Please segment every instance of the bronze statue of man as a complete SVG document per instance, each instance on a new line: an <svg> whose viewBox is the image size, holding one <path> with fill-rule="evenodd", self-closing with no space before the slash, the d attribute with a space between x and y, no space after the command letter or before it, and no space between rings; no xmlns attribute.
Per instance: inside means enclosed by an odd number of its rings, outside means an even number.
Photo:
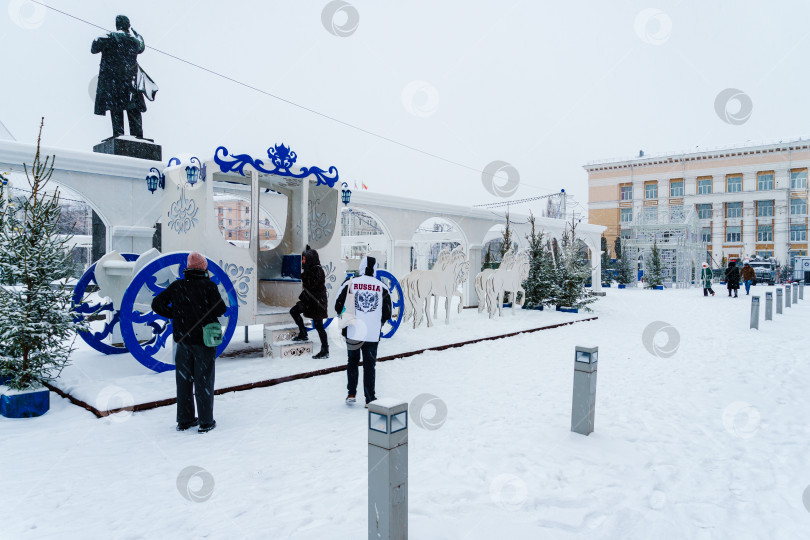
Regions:
<svg viewBox="0 0 810 540"><path fill-rule="evenodd" d="M110 111L114 137L124 136L123 112L127 112L130 135L140 139L143 137L142 113L146 111L145 98L153 100L158 88L137 64L137 55L145 50L144 40L130 25L128 17L120 15L116 17L116 31L93 41L91 48L91 54L101 53L101 58L95 104L95 114L103 116Z"/></svg>

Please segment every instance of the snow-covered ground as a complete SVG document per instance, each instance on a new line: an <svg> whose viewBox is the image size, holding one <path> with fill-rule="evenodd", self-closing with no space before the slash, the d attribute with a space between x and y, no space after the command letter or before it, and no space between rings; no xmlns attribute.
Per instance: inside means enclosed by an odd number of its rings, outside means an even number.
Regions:
<svg viewBox="0 0 810 540"><path fill-rule="evenodd" d="M79 339L75 344L76 350L71 357L71 365L64 369L56 384L62 390L102 411L174 397L176 392L174 371L157 374L142 365L128 353L108 356L101 354ZM381 357L541 327L590 318L593 314L584 313L574 314L551 311L518 310L504 309L504 316L491 319L473 309L466 309L457 314L457 301L451 309L450 323L446 325L441 301L438 320L429 329L424 322L416 330L411 323L403 322L391 340L384 339L379 352ZM248 343L244 343L244 327L238 327L224 357L217 359L216 389L225 388L338 366L346 363L345 342L336 323L326 328L330 343L330 359L315 360L311 357L263 358L261 352L263 345L263 327L259 325L249 327ZM170 346L160 353L162 361L171 363ZM320 349L316 332L310 332L310 338L315 340L314 353ZM102 322L92 322L100 330ZM228 357L228 353L237 353L236 357Z"/></svg>
<svg viewBox="0 0 810 540"><path fill-rule="evenodd" d="M409 437L410 539L653 538L806 538L810 520L802 495L810 483L810 334L810 297L756 330L748 330L749 298L703 297L698 289L654 291L612 289L595 306L599 320L379 364L378 396L411 400L424 393L434 394L449 410L439 429L426 430L411 421ZM40 419L0 421L0 455L3 501L0 507L0 536L11 538L259 538L356 539L366 537L367 419L364 408L344 406L345 372L216 397L217 429L205 435L174 432L174 407L100 420L52 394L52 410ZM587 437L570 433L573 350L576 344L600 346L595 433ZM191 491L214 486L207 501L193 502L181 495L177 483L190 475L190 465L204 469L190 480ZM644 329L658 320L670 325L644 346ZM425 419L433 417L433 405L420 410Z"/></svg>

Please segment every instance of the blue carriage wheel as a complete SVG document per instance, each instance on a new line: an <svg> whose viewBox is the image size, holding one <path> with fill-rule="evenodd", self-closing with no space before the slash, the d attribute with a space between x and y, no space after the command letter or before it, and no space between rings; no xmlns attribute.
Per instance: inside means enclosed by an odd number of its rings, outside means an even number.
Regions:
<svg viewBox="0 0 810 540"><path fill-rule="evenodd" d="M387 321L392 327L389 331L381 335L382 338L390 338L395 334L399 327L404 314L404 299L403 292L399 283L395 276L389 272L384 270L378 270L375 277L385 283L387 280L387 285L392 296L392 318ZM394 293L396 293L396 300L393 299Z"/></svg>
<svg viewBox="0 0 810 540"><path fill-rule="evenodd" d="M83 302L87 289L91 285L97 285L95 278L96 263L93 263L84 273L74 287L71 310L74 314L74 322L79 322L90 316L113 311L113 316L110 322L106 323L100 332L94 332L90 330L77 332L79 336L92 348L104 354L120 354L128 352L125 346L115 346L107 344L103 340L112 333L115 325L119 323L119 314L112 302L92 304ZM128 262L136 261L139 255L131 253L122 253L121 256Z"/></svg>
<svg viewBox="0 0 810 540"><path fill-rule="evenodd" d="M172 331L171 322L150 310L146 313L136 312L134 306L136 297L145 285L154 297L168 287L168 283L157 283L156 273L165 268L177 265L181 275L186 266L188 252L176 252L161 256L152 261L141 269L127 288L123 298L120 313L121 332L128 350L139 363L156 372L162 372L175 369L175 365L157 360L154 356L165 345ZM209 273L213 282L223 287L227 295L227 307L225 316L228 320L224 330L223 341L216 351L216 356L220 355L228 345L236 328L238 316L238 302L236 292L225 271L212 261L207 259ZM152 338L141 344L135 334L135 324L145 324L151 327L153 331Z"/></svg>

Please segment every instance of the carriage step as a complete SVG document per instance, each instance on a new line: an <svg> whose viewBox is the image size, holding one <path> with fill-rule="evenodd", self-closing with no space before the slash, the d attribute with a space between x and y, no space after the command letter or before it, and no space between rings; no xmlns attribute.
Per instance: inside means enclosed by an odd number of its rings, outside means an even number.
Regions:
<svg viewBox="0 0 810 540"><path fill-rule="evenodd" d="M298 329L296 325L282 324L278 325L265 325L263 338L264 350L263 356L268 357L274 356L272 348L273 344L285 341L289 341L298 334Z"/></svg>
<svg viewBox="0 0 810 540"><path fill-rule="evenodd" d="M272 343L271 352L271 356L274 358L285 358L299 356L309 356L313 354L313 341L300 341L296 342L292 341L280 341Z"/></svg>

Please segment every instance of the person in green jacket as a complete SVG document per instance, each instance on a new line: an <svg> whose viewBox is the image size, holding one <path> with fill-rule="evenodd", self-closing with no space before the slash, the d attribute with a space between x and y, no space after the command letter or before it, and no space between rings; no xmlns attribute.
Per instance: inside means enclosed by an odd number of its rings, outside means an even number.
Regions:
<svg viewBox="0 0 810 540"><path fill-rule="evenodd" d="M712 279L713 275L712 271L707 262L702 263L701 280L703 284L703 292L704 296L708 296L710 292L712 296L716 295L712 288Z"/></svg>

